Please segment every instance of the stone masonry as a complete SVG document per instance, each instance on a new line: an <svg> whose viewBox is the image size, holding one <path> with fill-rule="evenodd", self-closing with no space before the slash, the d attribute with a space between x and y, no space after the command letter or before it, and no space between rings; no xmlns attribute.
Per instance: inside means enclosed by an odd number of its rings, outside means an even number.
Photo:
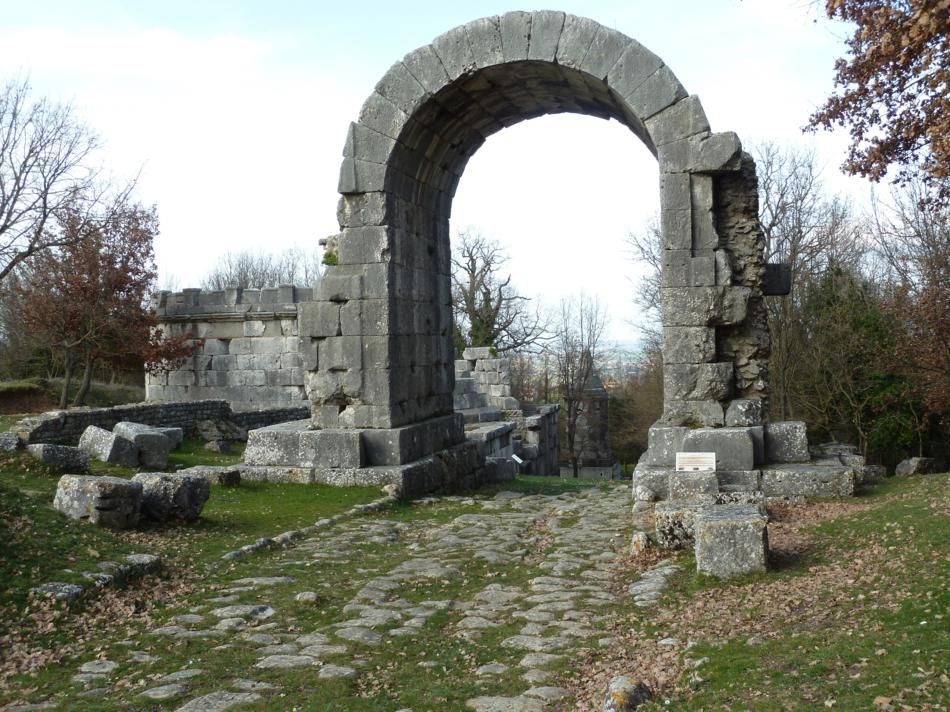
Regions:
<svg viewBox="0 0 950 712"><path fill-rule="evenodd" d="M195 354L180 367L167 373L147 374L147 400L155 402L184 401L204 399L225 399L236 409L245 409L302 405L307 403L298 335L298 310L300 303L312 299L312 290L283 285L272 289L229 289L218 291L187 289L179 293L160 292L153 296L152 306L163 329L172 336L191 334L201 341Z"/></svg>

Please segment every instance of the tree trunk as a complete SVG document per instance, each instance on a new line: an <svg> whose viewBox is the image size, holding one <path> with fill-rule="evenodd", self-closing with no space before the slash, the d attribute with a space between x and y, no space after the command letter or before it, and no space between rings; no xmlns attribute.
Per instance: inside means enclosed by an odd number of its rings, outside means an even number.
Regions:
<svg viewBox="0 0 950 712"><path fill-rule="evenodd" d="M73 406L79 407L85 405L85 400L90 389L93 370L93 356L86 354L82 382L73 402Z"/></svg>
<svg viewBox="0 0 950 712"><path fill-rule="evenodd" d="M66 409L68 406L68 393L71 383L71 379L73 367L73 354L70 348L65 349L64 364L64 378L59 403L59 409Z"/></svg>

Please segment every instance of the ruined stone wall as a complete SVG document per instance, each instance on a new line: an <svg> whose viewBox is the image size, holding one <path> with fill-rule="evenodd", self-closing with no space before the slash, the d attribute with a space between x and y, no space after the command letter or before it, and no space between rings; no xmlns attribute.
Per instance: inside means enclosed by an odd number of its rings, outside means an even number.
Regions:
<svg viewBox="0 0 950 712"><path fill-rule="evenodd" d="M165 402L216 399L226 399L235 410L308 406L298 327L298 311L301 304L312 300L312 290L284 285L273 289L230 289L215 291L188 289L178 293L161 292L153 296L152 306L163 329L171 335L191 334L202 342L196 353L177 369L166 373L148 374L146 381L146 397L148 401Z"/></svg>

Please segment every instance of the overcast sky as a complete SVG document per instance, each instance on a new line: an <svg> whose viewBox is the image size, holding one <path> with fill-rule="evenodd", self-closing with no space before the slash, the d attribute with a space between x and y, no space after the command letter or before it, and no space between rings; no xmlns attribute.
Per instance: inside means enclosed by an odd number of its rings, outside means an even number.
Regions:
<svg viewBox="0 0 950 712"><path fill-rule="evenodd" d="M155 245L162 286L195 287L218 256L229 250L310 245L336 231L337 175L347 126L390 64L444 31L475 18L516 9L554 8L591 18L635 38L665 61L690 93L699 95L714 131L736 131L747 148L764 141L815 148L830 186L862 200L867 186L837 173L846 145L845 135L801 135L809 114L831 90L834 58L842 55L846 27L826 22L810 0L596 1L512 5L500 2L347 2L215 0L101 0L0 1L0 66L7 77L28 73L36 94L70 102L105 141L103 160L120 180L141 172L137 197L158 206L163 230ZM557 115L524 122L491 137L468 164L453 205L453 229L472 229L500 242L508 250L513 281L522 293L552 303L583 288L608 304L611 340L634 340L631 280L638 271L623 242L626 233L643 230L658 206L656 161L634 135L620 124L583 116Z"/></svg>

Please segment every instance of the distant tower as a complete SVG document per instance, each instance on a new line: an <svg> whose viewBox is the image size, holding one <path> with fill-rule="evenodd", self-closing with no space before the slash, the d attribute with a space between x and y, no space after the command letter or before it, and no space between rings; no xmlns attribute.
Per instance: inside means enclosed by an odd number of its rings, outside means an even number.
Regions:
<svg viewBox="0 0 950 712"><path fill-rule="evenodd" d="M609 397L598 373L593 371L585 386L582 396L582 408L577 424L577 439L581 449L579 460L581 467L609 468L618 460L610 449L608 442L608 405Z"/></svg>

